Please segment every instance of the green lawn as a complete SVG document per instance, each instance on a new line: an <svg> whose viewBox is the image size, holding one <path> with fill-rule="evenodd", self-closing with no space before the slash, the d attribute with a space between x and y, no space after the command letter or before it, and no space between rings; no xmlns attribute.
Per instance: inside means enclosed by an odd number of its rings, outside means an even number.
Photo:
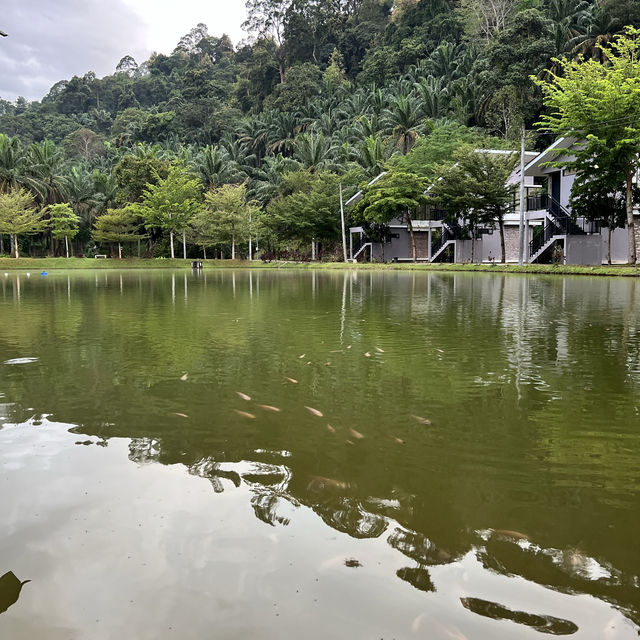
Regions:
<svg viewBox="0 0 640 640"><path fill-rule="evenodd" d="M259 260L254 261L206 260L203 265L208 269L232 268L271 269L285 268L289 269L356 270L400 270L511 273L556 274L615 276L640 276L640 266L631 267L626 265L612 266L569 266L536 264L523 266L494 264L414 264L410 263L376 264L312 263L286 263L275 261L266 264ZM191 268L192 259L143 259L133 258L120 260L116 259L67 258L0 258L0 271L38 271L60 269L108 269Z"/></svg>

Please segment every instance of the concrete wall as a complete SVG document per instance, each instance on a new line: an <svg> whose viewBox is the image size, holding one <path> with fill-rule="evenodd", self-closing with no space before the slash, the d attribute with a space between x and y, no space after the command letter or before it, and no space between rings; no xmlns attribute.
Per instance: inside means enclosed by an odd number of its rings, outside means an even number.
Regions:
<svg viewBox="0 0 640 640"><path fill-rule="evenodd" d="M412 257L412 252L411 237L409 231L405 228L391 228L391 234L399 236L391 238L390 242L385 243L384 250L384 262L390 262L395 258L407 259ZM428 255L428 231L414 230L417 258L427 259ZM382 248L380 243L374 243L372 251L373 258L375 262L383 262Z"/></svg>
<svg viewBox="0 0 640 640"><path fill-rule="evenodd" d="M628 260L628 232L626 228L622 229L614 229L611 235L611 257L612 263L626 263ZM601 234L602 238L602 259L606 264L608 249L608 229L602 228Z"/></svg>
<svg viewBox="0 0 640 640"><path fill-rule="evenodd" d="M628 231L626 227L622 229L616 229L612 232L611 243L611 257L612 263L625 264L628 262ZM635 216L636 252L640 257L640 216ZM603 261L606 262L607 258L608 230L604 227L602 231Z"/></svg>
<svg viewBox="0 0 640 640"><path fill-rule="evenodd" d="M482 246L482 261L485 262L489 260L489 253L496 262L500 262L502 257L499 228L495 228L491 233L482 236L483 241ZM519 226L509 225L504 225L506 262L518 262L519 244Z"/></svg>
<svg viewBox="0 0 640 640"><path fill-rule="evenodd" d="M457 263L467 263L472 261L472 253L474 257L472 262L480 262L483 255L483 238L475 239L475 247L472 246L472 240L460 240L456 241L456 246L455 259Z"/></svg>
<svg viewBox="0 0 640 640"><path fill-rule="evenodd" d="M499 232L497 229L490 233L483 236L481 261L485 262L489 260L489 254L496 262L500 262L501 256L500 239Z"/></svg>
<svg viewBox="0 0 640 640"><path fill-rule="evenodd" d="M565 263L568 265L598 265L602 264L602 238L600 234L592 234L594 235L567 236L565 244Z"/></svg>

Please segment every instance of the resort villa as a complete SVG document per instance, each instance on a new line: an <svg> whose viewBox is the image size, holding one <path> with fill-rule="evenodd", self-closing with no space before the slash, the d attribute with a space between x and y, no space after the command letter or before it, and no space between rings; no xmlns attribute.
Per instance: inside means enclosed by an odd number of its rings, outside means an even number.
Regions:
<svg viewBox="0 0 640 640"><path fill-rule="evenodd" d="M606 261L610 249L612 263L626 263L628 259L628 228L617 228L611 232L594 222L571 215L570 197L575 175L568 169L549 166L550 161L561 165L564 160L558 149L571 149L576 143L575 139L561 138L541 153L525 152L525 263L560 261L565 264L598 265ZM412 216L417 260L421 262L482 262L499 261L501 257L500 238L497 224L477 229L473 239L465 228L464 220L452 220L446 217L446 212L426 207ZM351 260L394 261L412 261L411 239L408 224L399 218L389 224L389 233L383 243L369 238L365 226L350 227L350 256ZM514 208L504 218L505 255L508 263L518 262L520 213L517 193L520 182L519 166L508 181L514 185ZM636 246L640 248L640 212L636 211ZM346 203L353 204L363 196L361 190ZM518 153L498 150L478 150L478 153ZM369 183L374 184L381 176Z"/></svg>

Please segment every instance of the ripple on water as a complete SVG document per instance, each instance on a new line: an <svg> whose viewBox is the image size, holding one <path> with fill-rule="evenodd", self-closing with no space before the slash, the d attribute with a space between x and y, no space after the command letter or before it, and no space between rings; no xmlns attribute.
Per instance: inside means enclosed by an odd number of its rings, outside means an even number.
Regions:
<svg viewBox="0 0 640 640"><path fill-rule="evenodd" d="M22 358L17 358L8 360L3 363L6 365L15 365L28 364L33 363L38 361L38 357L26 357Z"/></svg>

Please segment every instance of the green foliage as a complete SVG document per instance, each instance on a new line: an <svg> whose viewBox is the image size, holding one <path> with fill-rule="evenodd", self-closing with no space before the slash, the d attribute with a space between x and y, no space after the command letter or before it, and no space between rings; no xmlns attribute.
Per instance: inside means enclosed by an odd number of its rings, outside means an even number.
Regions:
<svg viewBox="0 0 640 640"><path fill-rule="evenodd" d="M202 203L201 194L202 186L199 180L183 168L175 165L170 167L166 178L158 178L156 182L147 184L138 210L147 228L157 227L165 231L182 231L188 226L191 219L196 214Z"/></svg>
<svg viewBox="0 0 640 640"><path fill-rule="evenodd" d="M158 157L154 150L146 150L142 147L137 147L137 154L127 154L114 166L113 173L119 187L117 198L119 202L137 202L143 198L145 190L149 184L154 184L157 180L166 178L169 172L169 162Z"/></svg>
<svg viewBox="0 0 640 640"><path fill-rule="evenodd" d="M312 98L320 93L322 86L322 73L314 63L307 62L303 64L294 65L287 71L284 83L277 86L267 102L268 105L285 112L294 112L302 107Z"/></svg>
<svg viewBox="0 0 640 640"><path fill-rule="evenodd" d="M49 223L53 237L57 239L66 238L73 238L78 234L80 218L74 212L70 204L66 203L50 205L47 211L49 216Z"/></svg>
<svg viewBox="0 0 640 640"><path fill-rule="evenodd" d="M425 193L428 185L427 180L413 173L406 172L396 168L393 168L374 184L366 188L362 198L355 206L353 212L353 220L381 224L388 223L395 218L401 219L411 212L426 204L428 199Z"/></svg>
<svg viewBox="0 0 640 640"><path fill-rule="evenodd" d="M199 244L232 244L232 258L235 258L236 244L246 240L250 232L250 219L256 208L253 203L247 201L247 195L246 185L225 185L217 189L207 192L204 199L204 208L195 220L195 232L201 234Z"/></svg>
<svg viewBox="0 0 640 640"><path fill-rule="evenodd" d="M42 219L41 212L36 208L33 196L27 191L21 188L17 189L13 188L6 193L0 193L0 233L13 235L14 254L15 258L19 258L17 239L18 235L29 235L39 233L47 227L47 221Z"/></svg>
<svg viewBox="0 0 640 640"><path fill-rule="evenodd" d="M507 184L519 159L516 153L498 153L467 148L462 148L455 154L453 162L442 167L439 172L439 178L433 182L430 188L430 194L438 208L445 210L448 218L465 220L472 238L475 238L475 229L480 224L499 227L501 239L501 261L505 262L505 252L503 226L505 216L512 208L515 186Z"/></svg>
<svg viewBox="0 0 640 640"><path fill-rule="evenodd" d="M119 209L110 209L104 214L97 218L94 225L93 237L98 242L107 242L128 243L137 241L144 237L139 231L141 218L137 205L130 205Z"/></svg>
<svg viewBox="0 0 640 640"><path fill-rule="evenodd" d="M637 60L640 49L640 29L628 28L625 36L620 36L606 51L607 63L594 60L559 60L560 74L550 74L550 80L535 80L542 90L548 112L543 115L540 124L558 134L571 135L585 142L574 147L575 162L566 165L583 172L596 165L600 167L597 172L609 173L606 184L615 184L619 175L625 175L627 223L629 231L629 263L636 263L636 251L634 237L633 194L633 177L640 165L638 150L640 146L640 123L638 119L638 105L640 101L640 65Z"/></svg>
<svg viewBox="0 0 640 640"><path fill-rule="evenodd" d="M451 160L459 149L465 146L477 148L488 148L499 149L508 147L504 140L486 136L482 131L454 123L449 123L435 128L428 136L420 138L416 144L406 156L399 156L394 159L393 165L404 171L411 173L433 180L438 177L440 167Z"/></svg>
<svg viewBox="0 0 640 640"><path fill-rule="evenodd" d="M17 235L38 233L47 227L47 221L42 219L40 211L36 208L33 196L24 189L12 189L6 193L0 194L0 233L12 234Z"/></svg>
<svg viewBox="0 0 640 640"><path fill-rule="evenodd" d="M280 240L299 241L308 245L312 240L330 242L335 242L340 236L340 183L346 185L345 200L349 197L349 190L359 177L354 174L342 176L326 171L312 172L306 169L286 175L280 187L280 196L271 202L267 209L266 223Z"/></svg>
<svg viewBox="0 0 640 640"><path fill-rule="evenodd" d="M398 171L428 178L462 146L499 148L510 143L487 138L489 132L513 141L523 120L529 124L541 118L541 92L528 76L544 77L545 70L563 77L565 67L551 55L583 56L598 63L606 61L609 47L627 23L640 27L638 3L632 0L491 0L342 0L338 2L295 0L248 0L246 28L251 38L236 49L227 36L215 37L200 23L183 36L171 54L155 54L139 64L129 56L122 57L113 74L99 78L92 72L57 82L40 102L0 100L0 193L24 187L40 207L68 202L80 219L78 245L90 243L93 221L115 206L142 202L149 187L167 179L171 165L180 164L199 177L205 191L245 183L247 196L281 216L275 241L307 242L310 237L334 237L335 230L322 219L334 210L332 187L340 174L345 188L352 171L371 180L390 163ZM165 225L151 228L151 243L163 248L172 232ZM604 149L614 137L608 134L594 150L605 167ZM48 236L43 234L38 246L49 247ZM293 215L290 209L296 201L302 213ZM598 113L591 121L600 122L606 118ZM282 221L292 218L291 229Z"/></svg>

